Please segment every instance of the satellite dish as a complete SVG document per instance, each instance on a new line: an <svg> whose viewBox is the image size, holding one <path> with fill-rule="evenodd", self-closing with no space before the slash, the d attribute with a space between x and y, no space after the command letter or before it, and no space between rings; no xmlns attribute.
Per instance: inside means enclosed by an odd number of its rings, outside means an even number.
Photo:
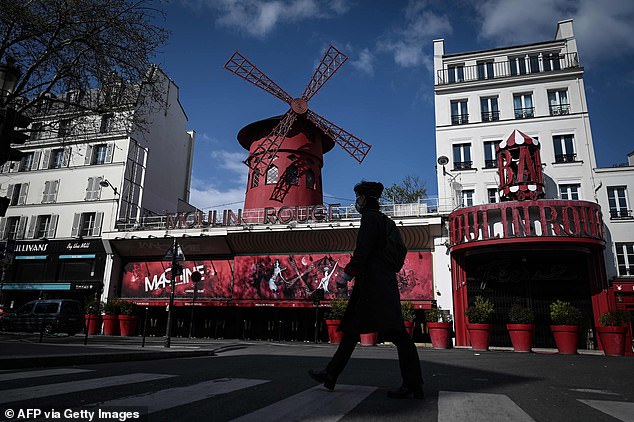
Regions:
<svg viewBox="0 0 634 422"><path fill-rule="evenodd" d="M439 156L437 160L438 164L443 166L449 163L449 161L448 157L444 156Z"/></svg>

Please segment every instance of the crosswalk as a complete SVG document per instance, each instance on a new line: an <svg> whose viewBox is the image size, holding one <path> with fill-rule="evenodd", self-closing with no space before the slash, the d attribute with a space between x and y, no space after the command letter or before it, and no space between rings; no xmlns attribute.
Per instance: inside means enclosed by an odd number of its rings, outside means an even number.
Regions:
<svg viewBox="0 0 634 422"><path fill-rule="evenodd" d="M274 389L275 380L250 378L221 378L189 383L179 375L143 372L104 376L93 370L73 368L57 368L41 370L17 371L4 371L0 373L0 414L0 420L18 420L5 409L35 408L56 402L58 396L73 394L75 410L141 408L149 415L156 415L185 406L198 405L237 393L253 393L254 389L264 387ZM355 412L364 413L363 408L376 400L378 387L363 385L347 385L341 384L332 393L321 386L312 386L265 404L253 411L250 407L241 414L239 402L233 417L235 422L296 421L337 421L349 416L354 418ZM431 407L439 422L469 421L478 422L539 422L539 416L532 417L530 409L523 408L506 395L482 392L438 391L437 395L427 390L427 398L419 405L427 410ZM634 403L628 401L588 399L581 395L589 393L579 390L576 402L586 406L589 412L598 412L622 422L634 422ZM90 400L100 394L91 394L107 388L111 388L102 400ZM222 418L212 418L208 420L226 420ZM13 388L12 382L21 385Z"/></svg>

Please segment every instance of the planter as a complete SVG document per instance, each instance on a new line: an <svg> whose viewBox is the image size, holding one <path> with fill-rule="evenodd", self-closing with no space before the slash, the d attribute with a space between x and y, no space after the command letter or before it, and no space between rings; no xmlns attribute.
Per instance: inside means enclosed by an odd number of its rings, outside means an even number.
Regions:
<svg viewBox="0 0 634 422"><path fill-rule="evenodd" d="M340 324L340 320L326 320L326 324L328 332L329 339L329 343L334 344L339 344L343 336L343 332L337 330Z"/></svg>
<svg viewBox="0 0 634 422"><path fill-rule="evenodd" d="M98 314L86 314L85 317L86 324L88 328L88 334L91 335L99 334L101 330L102 319L102 315Z"/></svg>
<svg viewBox="0 0 634 422"><path fill-rule="evenodd" d="M579 326L575 325L551 325L551 330L553 333L559 354L577 354L577 346L579 335Z"/></svg>
<svg viewBox="0 0 634 422"><path fill-rule="evenodd" d="M378 332L373 332L371 333L366 333L360 334L360 342L362 346L373 346L377 344L378 334Z"/></svg>
<svg viewBox="0 0 634 422"><path fill-rule="evenodd" d="M427 326L430 336L433 348L436 349L445 349L449 348L451 331L452 325L450 322L427 322Z"/></svg>
<svg viewBox="0 0 634 422"><path fill-rule="evenodd" d="M102 316L103 322L103 334L112 336L115 335L119 335L119 326L118 315L106 314Z"/></svg>
<svg viewBox="0 0 634 422"><path fill-rule="evenodd" d="M623 356L625 353L626 327L622 326L609 326L605 327L601 326L597 326L597 332L599 336L604 353L607 356Z"/></svg>
<svg viewBox="0 0 634 422"><path fill-rule="evenodd" d="M120 315L118 316L120 332L121 336L135 336L139 318L139 316L135 315Z"/></svg>
<svg viewBox="0 0 634 422"><path fill-rule="evenodd" d="M413 336L413 332L415 327L415 321L404 321L405 328L411 338Z"/></svg>
<svg viewBox="0 0 634 422"><path fill-rule="evenodd" d="M481 351L487 351L489 347L489 340L490 336L491 324L467 323L467 328L469 332L471 343L472 350Z"/></svg>
<svg viewBox="0 0 634 422"><path fill-rule="evenodd" d="M535 324L506 324L507 328L509 332L513 346L515 352L531 352L533 334L535 329Z"/></svg>

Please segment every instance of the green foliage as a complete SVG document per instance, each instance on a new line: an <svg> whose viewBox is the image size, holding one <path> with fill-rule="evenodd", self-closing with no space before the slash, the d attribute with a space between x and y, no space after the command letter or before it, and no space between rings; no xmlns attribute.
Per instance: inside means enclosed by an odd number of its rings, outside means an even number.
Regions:
<svg viewBox="0 0 634 422"><path fill-rule="evenodd" d="M131 302L124 300L119 300L119 314L124 315L136 315L137 313L138 309L137 305Z"/></svg>
<svg viewBox="0 0 634 422"><path fill-rule="evenodd" d="M409 176L409 175L404 178L400 184L394 184L384 190L382 196L386 201L403 204L417 202L419 198L423 198L427 196L426 188L424 182L417 176Z"/></svg>
<svg viewBox="0 0 634 422"><path fill-rule="evenodd" d="M100 314L104 307L104 303L100 301L96 300L94 300L86 304L85 310L86 314L96 315Z"/></svg>
<svg viewBox="0 0 634 422"><path fill-rule="evenodd" d="M509 314L509 322L513 324L532 324L534 320L534 316L533 311L529 308L519 304L513 304L510 309Z"/></svg>
<svg viewBox="0 0 634 422"><path fill-rule="evenodd" d="M120 313L120 309L121 301L117 298L110 298L105 304L103 308L105 314L110 315L117 315Z"/></svg>
<svg viewBox="0 0 634 422"><path fill-rule="evenodd" d="M629 313L624 310L612 310L614 311L609 311L602 314L599 319L600 324L605 327L610 326L614 326L616 327L624 325L629 319Z"/></svg>
<svg viewBox="0 0 634 422"><path fill-rule="evenodd" d="M494 313L494 307L491 301L481 296L476 296L475 301L473 305L469 306L465 313L468 318L470 323L489 323Z"/></svg>
<svg viewBox="0 0 634 422"><path fill-rule="evenodd" d="M425 322L451 322L452 320L451 316L448 312L444 312L440 307L436 308L429 309L425 311Z"/></svg>
<svg viewBox="0 0 634 422"><path fill-rule="evenodd" d="M415 319L415 313L413 303L410 301L405 301L401 302L401 308L403 319L406 321L414 321Z"/></svg>
<svg viewBox="0 0 634 422"><path fill-rule="evenodd" d="M335 298L330 301L330 310L328 314L328 318L334 320L340 320L344 314L348 304L348 300L343 298Z"/></svg>
<svg viewBox="0 0 634 422"><path fill-rule="evenodd" d="M582 315L581 311L570 303L558 300L550 304L550 316L552 321L554 325L579 325L582 319Z"/></svg>

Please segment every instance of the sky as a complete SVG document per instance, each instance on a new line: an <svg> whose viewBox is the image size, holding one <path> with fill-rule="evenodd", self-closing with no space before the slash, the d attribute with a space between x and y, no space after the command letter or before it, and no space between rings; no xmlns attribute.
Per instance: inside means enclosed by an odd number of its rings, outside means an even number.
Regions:
<svg viewBox="0 0 634 422"><path fill-rule="evenodd" d="M634 2L630 0L297 0L172 0L162 4L165 19L160 23L171 32L170 40L157 52L156 61L179 86L180 101L188 117L188 130L197 131L190 203L203 210L243 208L248 168L242 162L248 155L235 139L239 130L252 122L283 114L289 109L285 103L224 69L224 64L235 51L239 51L292 96L300 95L330 43L350 58L308 103L310 108L373 146L361 165L338 146L325 155L322 172L324 203L349 205L354 202L353 186L362 179L381 181L386 187L399 183L407 176L420 177L431 197L437 195L433 71L433 39L444 38L446 54L553 40L558 21L572 18L582 66L585 70L585 85L597 166L607 167L627 161L626 155L634 150L631 127L634 84Z"/></svg>

